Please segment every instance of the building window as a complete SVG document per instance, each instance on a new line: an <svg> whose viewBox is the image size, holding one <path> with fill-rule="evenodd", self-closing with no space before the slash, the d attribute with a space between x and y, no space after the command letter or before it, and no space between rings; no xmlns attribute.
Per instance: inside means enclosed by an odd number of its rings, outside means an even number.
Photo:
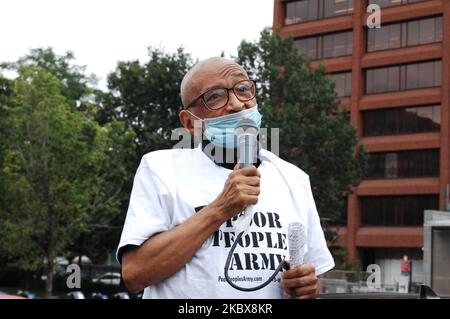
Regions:
<svg viewBox="0 0 450 319"><path fill-rule="evenodd" d="M435 177L439 177L440 157L440 151L437 149L431 149L429 150L417 150L411 151L389 152L370 153L369 160L368 179L391 179L400 178Z"/></svg>
<svg viewBox="0 0 450 319"><path fill-rule="evenodd" d="M353 5L353 0L322 0L322 6L324 9L324 18L334 17L336 16L347 15L353 13L354 6Z"/></svg>
<svg viewBox="0 0 450 319"><path fill-rule="evenodd" d="M370 94L415 89L439 86L441 85L442 76L441 71L441 60L437 61L416 63L371 69L366 71L366 94Z"/></svg>
<svg viewBox="0 0 450 319"><path fill-rule="evenodd" d="M292 1L285 3L285 25L287 25L304 22L345 15L353 13L353 0L302 0L300 1Z"/></svg>
<svg viewBox="0 0 450 319"><path fill-rule="evenodd" d="M305 38L297 39L294 42L295 45L301 53L309 57L313 60L336 57L350 55L352 54L352 39L353 31L347 31L345 32L341 32Z"/></svg>
<svg viewBox="0 0 450 319"><path fill-rule="evenodd" d="M439 195L408 195L406 196L366 196L360 197L361 208L362 212L362 226L423 226L424 210L439 210Z"/></svg>
<svg viewBox="0 0 450 319"><path fill-rule="evenodd" d="M303 1L299 1L289 2L285 4L285 25L288 25L318 19L319 15L318 8L318 0L307 0Z"/></svg>
<svg viewBox="0 0 450 319"><path fill-rule="evenodd" d="M369 4L377 4L381 7L389 7L408 4L414 3L426 1L424 0L369 0Z"/></svg>
<svg viewBox="0 0 450 319"><path fill-rule="evenodd" d="M346 97L351 96L352 72L342 72L344 73L339 73L331 74L331 78L335 83L335 91L338 97Z"/></svg>
<svg viewBox="0 0 450 319"><path fill-rule="evenodd" d="M363 136L367 137L374 136L396 135L433 132L439 132L441 125L441 105L435 105L433 106L427 106L402 108L371 110L362 112L363 130Z"/></svg>
<svg viewBox="0 0 450 319"><path fill-rule="evenodd" d="M442 41L442 17L432 17L434 18L429 18L394 24L384 25L379 29L367 29L368 39L368 44L367 51L371 52L390 49L420 45Z"/></svg>

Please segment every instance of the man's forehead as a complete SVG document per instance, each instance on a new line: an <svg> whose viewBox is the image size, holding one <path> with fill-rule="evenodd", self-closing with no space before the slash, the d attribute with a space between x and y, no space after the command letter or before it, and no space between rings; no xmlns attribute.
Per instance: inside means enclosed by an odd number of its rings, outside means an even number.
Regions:
<svg viewBox="0 0 450 319"><path fill-rule="evenodd" d="M212 88L222 86L230 86L234 82L248 78L246 71L238 64L231 60L220 58L214 58L201 62L192 69L184 85L185 86L182 98L184 99L183 103L188 103L199 95Z"/></svg>
<svg viewBox="0 0 450 319"><path fill-rule="evenodd" d="M248 78L246 72L242 68L237 65L234 65L227 68L221 70L217 70L216 72L205 73L200 79L202 80L204 79L206 83L206 87L203 87L204 91L217 85L227 85L230 81L236 81L246 79Z"/></svg>
<svg viewBox="0 0 450 319"><path fill-rule="evenodd" d="M206 90L210 87L220 84L224 85L230 80L238 80L247 78L247 74L243 68L239 65L233 62L225 64L213 65L209 65L205 67L198 70L191 78L192 82L199 84L200 88Z"/></svg>

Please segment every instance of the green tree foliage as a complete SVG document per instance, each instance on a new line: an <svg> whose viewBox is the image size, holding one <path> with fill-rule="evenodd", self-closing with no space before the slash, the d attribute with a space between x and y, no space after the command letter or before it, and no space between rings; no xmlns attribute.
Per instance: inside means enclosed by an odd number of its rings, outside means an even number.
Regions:
<svg viewBox="0 0 450 319"><path fill-rule="evenodd" d="M71 62L74 60L74 54L69 51L60 56L55 53L52 48L38 48L30 50L30 53L22 57L15 62L9 63L2 63L0 67L4 69L16 70L23 66L34 66L44 69L60 80L60 86L61 94L65 97L68 104L73 108L84 108L87 102L86 99L93 91L89 85L96 82L95 76L87 77L85 74L85 67L76 65Z"/></svg>
<svg viewBox="0 0 450 319"><path fill-rule="evenodd" d="M335 269L337 269L345 271L360 271L362 268L362 266L358 260L351 259L349 256L348 248L345 246L341 247L332 249L332 254L335 261L336 266Z"/></svg>
<svg viewBox="0 0 450 319"><path fill-rule="evenodd" d="M129 200L134 173L138 163L136 137L135 133L130 129L126 129L123 122L114 120L101 126L95 121L91 120L96 126L89 137L93 142L90 152L94 156L91 161L93 178L89 190L90 201L85 208L90 217L89 223L84 226L78 237L69 248L73 254L86 254L94 260L103 260L106 256L117 248Z"/></svg>
<svg viewBox="0 0 450 319"><path fill-rule="evenodd" d="M0 174L3 190L0 209L0 251L2 256L6 256L10 264L26 270L35 270L41 268L45 259L48 268L46 288L47 295L51 295L54 257L67 254L67 249L82 236L95 240L99 229L114 229L112 224L121 218L123 207L128 195L131 177L130 169L136 162L135 134L119 121L112 121L101 126L95 121L96 107L86 102L83 112L73 107L73 96L65 97L64 80L57 77L51 67L23 64L17 64L17 78L8 84L9 93L2 95L0 110L4 116L1 123L3 128L2 159ZM117 243L117 236L99 249L110 251ZM92 245L93 252L98 245Z"/></svg>
<svg viewBox="0 0 450 319"><path fill-rule="evenodd" d="M266 29L261 34L258 42L242 42L238 51L237 61L259 82L258 104L263 116L263 125L272 128L280 128L280 156L299 167L309 175L317 207L321 217L330 218L332 223L338 220L343 204L343 196L351 191L351 187L359 182L366 169L367 154L362 147L358 147L357 133L353 124L349 124L346 112L339 109L339 103L334 90L334 83L327 75L323 67L313 70L305 57L301 56L290 38L283 38L276 32Z"/></svg>
<svg viewBox="0 0 450 319"><path fill-rule="evenodd" d="M158 49L149 48L149 61L143 65L139 61L119 62L115 71L108 76L108 83L109 93L103 95L100 111L98 115L99 122L106 122L112 119L117 119L125 121L127 126L133 129L137 136L140 155L159 149L170 148L176 143L170 139L172 130L181 126L179 121L178 114L182 107L180 95L180 84L185 74L192 65L191 59L180 47L175 54L166 53Z"/></svg>
<svg viewBox="0 0 450 319"><path fill-rule="evenodd" d="M0 72L0 169L4 160L5 149L6 145L5 145L4 141L6 141L6 133L8 129L8 126L6 122L6 110L2 106L6 104L12 94L12 90L13 82L8 79L3 77ZM4 180L0 178L0 206L2 202L2 194L4 194L5 182Z"/></svg>

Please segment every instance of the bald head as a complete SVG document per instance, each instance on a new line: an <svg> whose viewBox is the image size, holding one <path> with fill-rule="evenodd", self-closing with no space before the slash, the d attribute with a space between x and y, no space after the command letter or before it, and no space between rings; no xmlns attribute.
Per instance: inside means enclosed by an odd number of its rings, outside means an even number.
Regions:
<svg viewBox="0 0 450 319"><path fill-rule="evenodd" d="M187 72L182 81L180 89L180 93L183 106L185 107L201 94L213 87L221 86L226 87L232 86L228 83L234 79L248 79L248 76L246 72L240 65L233 61L222 57L213 57L199 62L191 69Z"/></svg>

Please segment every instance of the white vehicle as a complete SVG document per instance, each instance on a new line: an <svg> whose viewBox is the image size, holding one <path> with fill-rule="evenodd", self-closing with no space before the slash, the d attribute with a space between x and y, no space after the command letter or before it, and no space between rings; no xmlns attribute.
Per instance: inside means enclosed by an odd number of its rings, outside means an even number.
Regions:
<svg viewBox="0 0 450 319"><path fill-rule="evenodd" d="M121 274L117 272L108 272L101 275L96 278L92 279L92 282L96 283L100 283L108 285L120 285L121 279Z"/></svg>
<svg viewBox="0 0 450 319"><path fill-rule="evenodd" d="M67 297L73 299L85 299L85 298L84 294L80 291L75 291L67 293Z"/></svg>

